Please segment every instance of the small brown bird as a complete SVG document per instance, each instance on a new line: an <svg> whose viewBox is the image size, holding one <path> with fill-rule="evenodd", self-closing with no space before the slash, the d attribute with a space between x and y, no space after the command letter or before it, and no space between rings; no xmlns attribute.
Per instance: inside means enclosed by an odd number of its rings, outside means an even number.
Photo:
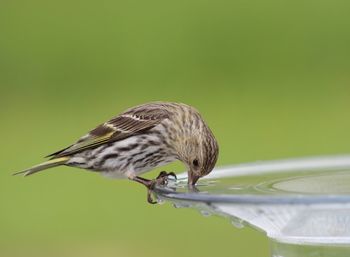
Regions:
<svg viewBox="0 0 350 257"><path fill-rule="evenodd" d="M167 177L171 175L176 177L174 173L161 172L157 179L149 180L139 177L139 175L160 166L179 160L187 166L188 172L188 183L193 186L200 177L204 176L211 172L214 167L218 157L218 144L213 134L196 109L186 104L165 102L153 102L130 108L121 114L98 126L71 146L47 156L51 160L15 174L22 174L26 176L50 168L61 165L76 167L99 172L110 177L119 178L127 178L145 185L148 189L148 202L155 203L152 199L151 192L157 183L163 184L167 182Z"/></svg>

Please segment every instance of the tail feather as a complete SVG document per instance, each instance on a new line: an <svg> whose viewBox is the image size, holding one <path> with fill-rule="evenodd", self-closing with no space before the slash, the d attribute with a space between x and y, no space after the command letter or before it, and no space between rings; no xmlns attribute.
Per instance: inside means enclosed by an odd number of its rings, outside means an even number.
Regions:
<svg viewBox="0 0 350 257"><path fill-rule="evenodd" d="M18 175L23 174L24 176L28 176L40 171L41 171L54 167L65 164L69 158L69 157L65 156L67 157L63 157L50 160L47 161L37 165L25 170L18 172L17 172L12 175Z"/></svg>

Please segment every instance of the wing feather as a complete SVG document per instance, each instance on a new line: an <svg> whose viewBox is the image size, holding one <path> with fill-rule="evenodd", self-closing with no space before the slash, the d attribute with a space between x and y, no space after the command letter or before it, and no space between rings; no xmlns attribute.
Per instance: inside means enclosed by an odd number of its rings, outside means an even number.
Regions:
<svg viewBox="0 0 350 257"><path fill-rule="evenodd" d="M169 114L162 104L153 103L155 104L147 104L135 107L100 125L81 138L74 144L66 148L52 154L46 157L56 158L71 155L88 149L97 147L103 144L116 141L121 140L150 129L159 124L163 120L169 117Z"/></svg>

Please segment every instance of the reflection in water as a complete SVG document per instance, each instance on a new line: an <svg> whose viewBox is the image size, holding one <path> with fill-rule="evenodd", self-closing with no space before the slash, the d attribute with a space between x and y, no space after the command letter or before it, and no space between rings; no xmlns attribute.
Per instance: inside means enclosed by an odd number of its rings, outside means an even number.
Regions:
<svg viewBox="0 0 350 257"><path fill-rule="evenodd" d="M302 176L298 176L293 178L285 179L280 180L270 184L265 185L265 187L271 188L279 192L293 193L310 194L350 194L350 171L340 171L338 172L329 172L321 174L316 175Z"/></svg>

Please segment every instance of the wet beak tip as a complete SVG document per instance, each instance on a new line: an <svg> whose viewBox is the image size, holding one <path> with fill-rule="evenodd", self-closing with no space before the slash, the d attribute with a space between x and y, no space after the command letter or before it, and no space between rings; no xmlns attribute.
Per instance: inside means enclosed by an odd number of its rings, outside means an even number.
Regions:
<svg viewBox="0 0 350 257"><path fill-rule="evenodd" d="M197 176L192 173L188 173L188 184L193 185L195 185L198 180L199 180L200 176Z"/></svg>

